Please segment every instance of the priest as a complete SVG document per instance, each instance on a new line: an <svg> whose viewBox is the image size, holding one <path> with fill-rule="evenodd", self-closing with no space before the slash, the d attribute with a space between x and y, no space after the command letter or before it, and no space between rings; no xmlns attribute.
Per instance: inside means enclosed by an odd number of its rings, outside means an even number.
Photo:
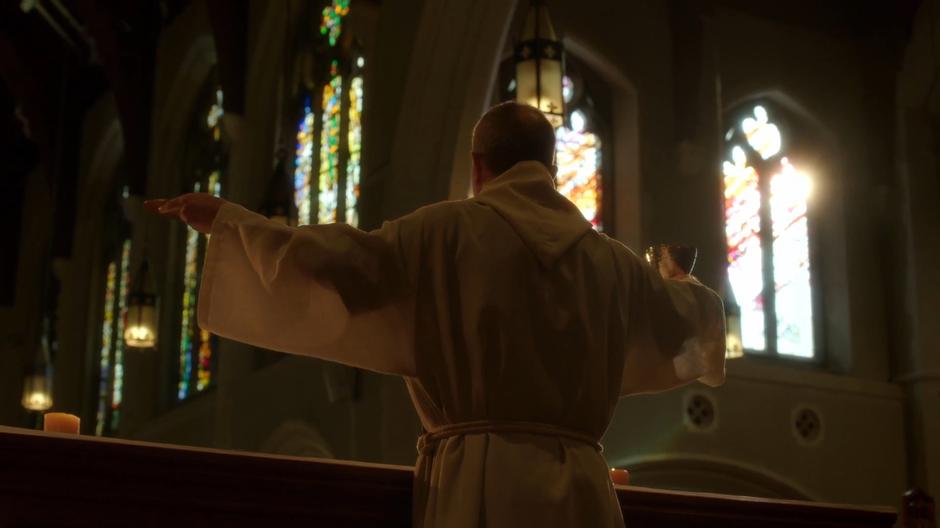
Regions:
<svg viewBox="0 0 940 528"><path fill-rule="evenodd" d="M608 426L620 396L664 390L697 380L716 386L724 380L724 319L720 297L673 265L654 270L624 245L598 232L554 186L554 131L538 109L508 102L488 110L474 128L472 151L473 198L429 205L367 233L345 224L287 227L206 193L148 202L150 208L210 235L199 299L199 326L217 335L274 350L318 358L403 377L426 433L418 439L413 518L415 527L623 526L623 519L599 441Z"/></svg>

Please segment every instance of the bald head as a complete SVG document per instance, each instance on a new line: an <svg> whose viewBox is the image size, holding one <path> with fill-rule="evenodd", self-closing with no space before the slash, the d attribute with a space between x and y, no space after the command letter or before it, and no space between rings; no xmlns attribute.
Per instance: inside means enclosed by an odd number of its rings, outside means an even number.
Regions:
<svg viewBox="0 0 940 528"><path fill-rule="evenodd" d="M549 168L553 166L555 139L554 128L539 110L533 107L513 102L505 102L490 108L478 121L473 132L472 151L476 162L481 162L494 177L506 171L516 164L523 161L539 161Z"/></svg>

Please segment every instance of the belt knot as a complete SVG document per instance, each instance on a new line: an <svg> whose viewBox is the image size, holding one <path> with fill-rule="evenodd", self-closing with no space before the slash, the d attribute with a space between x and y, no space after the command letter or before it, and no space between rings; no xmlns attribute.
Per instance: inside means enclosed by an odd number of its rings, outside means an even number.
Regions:
<svg viewBox="0 0 940 528"><path fill-rule="evenodd" d="M422 434L417 441L417 449L419 454L425 456L433 455L440 441L447 438L474 434L497 433L517 433L562 438L577 441L588 445L602 453L603 448L598 439L586 433L554 425L534 422L479 420L445 425Z"/></svg>

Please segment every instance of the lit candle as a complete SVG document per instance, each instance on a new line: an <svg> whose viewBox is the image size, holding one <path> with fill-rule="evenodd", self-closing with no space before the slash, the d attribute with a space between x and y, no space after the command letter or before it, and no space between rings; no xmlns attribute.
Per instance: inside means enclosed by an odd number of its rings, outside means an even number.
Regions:
<svg viewBox="0 0 940 528"><path fill-rule="evenodd" d="M43 427L44 432L52 432L74 434L79 434L80 428L80 417L71 414L56 412L53 412L44 414Z"/></svg>
<svg viewBox="0 0 940 528"><path fill-rule="evenodd" d="M630 479L629 472L625 469L611 468L610 473L612 481L617 485L621 485L625 486L630 484Z"/></svg>

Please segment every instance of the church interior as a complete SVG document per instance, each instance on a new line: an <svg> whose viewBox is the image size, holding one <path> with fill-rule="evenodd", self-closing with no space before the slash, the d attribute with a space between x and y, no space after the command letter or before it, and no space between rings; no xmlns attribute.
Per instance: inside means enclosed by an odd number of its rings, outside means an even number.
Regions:
<svg viewBox="0 0 940 528"><path fill-rule="evenodd" d="M210 192L289 225L343 222L367 231L430 203L469 197L472 125L488 107L508 99L534 104L556 125L557 186L598 229L641 254L652 243L697 247L694 275L722 296L728 325L727 381L717 389L694 383L671 391L623 398L602 441L609 466L628 470L631 486L660 490L902 509L905 496L925 507L940 491L940 0L813 1L681 0L166 0L24 0L0 4L0 230L0 433L9 437L42 428L43 414L53 410L79 416L81 436L182 447L412 467L421 426L401 379L305 357L291 356L220 338L200 328L195 316L207 236L145 212L142 201L193 192Z"/></svg>

